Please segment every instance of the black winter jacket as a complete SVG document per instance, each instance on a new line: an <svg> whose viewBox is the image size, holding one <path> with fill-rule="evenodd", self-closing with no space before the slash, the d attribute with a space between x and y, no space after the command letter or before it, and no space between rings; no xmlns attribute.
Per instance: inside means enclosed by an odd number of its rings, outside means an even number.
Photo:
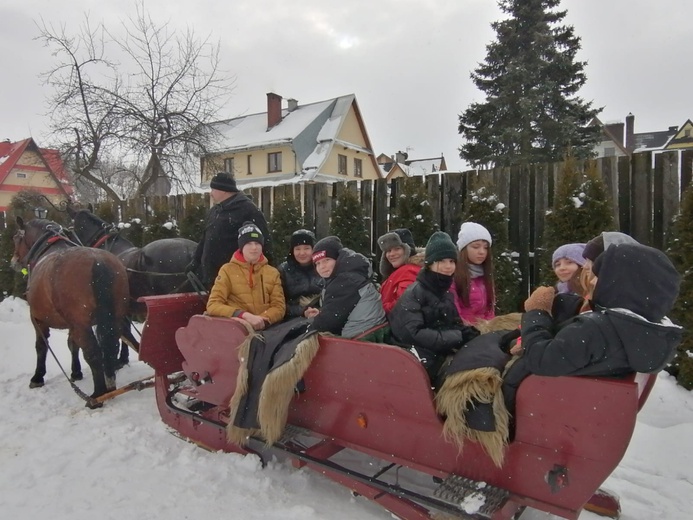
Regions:
<svg viewBox="0 0 693 520"><path fill-rule="evenodd" d="M463 323L456 308L453 295L449 289L453 277L436 274L425 266L419 273L416 281L408 287L399 299L389 315L392 336L398 344L415 348L422 362L432 377L447 355L451 354L479 334L478 330Z"/></svg>
<svg viewBox="0 0 693 520"><path fill-rule="evenodd" d="M556 327L550 314L540 310L529 311L523 316L521 325L524 354L511 368L505 376L506 401L510 398L514 403L514 389L526 375L531 373L548 376L576 375L591 376L619 376L634 372L657 372L670 362L682 337L682 329L670 322L666 315L671 309L678 293L680 277L664 253L640 244L621 244L610 247L602 255L598 278L592 301L595 311L584 313Z"/></svg>
<svg viewBox="0 0 693 520"><path fill-rule="evenodd" d="M300 302L301 297L312 297L317 296L321 293L323 285L322 279L317 273L313 264L303 267L295 260L291 253L284 262L279 266L279 270L287 306L286 314L286 318L290 318L302 316L305 308ZM317 303L312 307L318 307Z"/></svg>
<svg viewBox="0 0 693 520"><path fill-rule="evenodd" d="M362 255L344 247L339 253L332 276L324 280L324 289L322 293L320 313L314 319L311 329L320 332L328 332L345 337L353 337L375 326L386 322L385 313L383 309L380 294L373 283L370 262Z"/></svg>
<svg viewBox="0 0 693 520"><path fill-rule="evenodd" d="M264 215L244 193L239 192L234 196L213 206L210 210L206 219L205 229L196 249L193 261L200 266L202 281L208 288L212 286L221 266L229 261L234 252L238 249L238 230L245 221L252 221L259 227L264 237L263 255L271 262L271 241L268 227Z"/></svg>

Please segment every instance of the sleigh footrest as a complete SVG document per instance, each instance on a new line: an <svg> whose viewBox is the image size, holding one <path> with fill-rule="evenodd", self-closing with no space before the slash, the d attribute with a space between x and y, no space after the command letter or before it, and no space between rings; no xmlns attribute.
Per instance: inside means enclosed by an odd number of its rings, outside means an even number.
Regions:
<svg viewBox="0 0 693 520"><path fill-rule="evenodd" d="M453 475L449 475L434 491L433 496L452 505L458 506L461 511L476 518L492 518L495 512L502 509L508 499L509 494L506 490L464 477Z"/></svg>

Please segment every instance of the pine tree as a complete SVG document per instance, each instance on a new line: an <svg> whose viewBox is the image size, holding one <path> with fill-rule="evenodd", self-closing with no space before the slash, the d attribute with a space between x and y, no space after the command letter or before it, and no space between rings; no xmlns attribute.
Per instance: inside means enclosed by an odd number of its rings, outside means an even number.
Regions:
<svg viewBox="0 0 693 520"><path fill-rule="evenodd" d="M436 222L426 189L420 178L403 178L396 180L396 186L399 191L395 205L390 214L390 221L389 226L391 230L399 228L406 228L411 231L416 245L423 248L430 237L436 229Z"/></svg>
<svg viewBox="0 0 693 520"><path fill-rule="evenodd" d="M155 209L152 216L150 218L148 225L145 227L143 235L143 245L145 245L156 240L168 238L175 238L179 236L177 224L167 211L159 209Z"/></svg>
<svg viewBox="0 0 693 520"><path fill-rule="evenodd" d="M680 210L673 224L669 239L669 247L668 252L682 277L682 281L678 297L672 312L672 317L675 322L683 327L683 340L679 346L676 357L666 370L677 378L679 384L689 390L693 390L693 185L689 185L682 198Z"/></svg>
<svg viewBox="0 0 693 520"><path fill-rule="evenodd" d="M543 248L535 254L535 261L540 262L541 279L550 285L556 281L551 264L551 255L559 246L569 243L585 243L605 231L614 230L613 205L594 162L589 163L585 172L581 173L577 167L577 162L573 156L566 156L562 171L562 175L557 188L553 209L547 214Z"/></svg>
<svg viewBox="0 0 693 520"><path fill-rule="evenodd" d="M574 34L574 27L562 24L566 11L555 11L561 0L498 0L499 7L508 17L492 24L497 39L488 45L486 58L471 75L473 82L486 96L486 101L472 103L459 117L459 132L466 142L460 147L460 156L474 166L522 164L558 161L569 145L578 157L589 157L598 138L598 127L587 125L599 111L576 94L587 80L584 70L586 63L575 59L580 46L580 38Z"/></svg>
<svg viewBox="0 0 693 520"><path fill-rule="evenodd" d="M277 265L281 263L288 252L289 248L291 233L304 227L303 217L299 201L291 197L276 200L270 221L270 227L272 238L272 245Z"/></svg>
<svg viewBox="0 0 693 520"><path fill-rule="evenodd" d="M508 234L508 220L506 207L488 187L482 186L477 189L469 192L465 205L465 210L463 216L463 222L469 221L478 223L487 228L493 239L492 245L494 268L494 280L496 292L496 305L498 314L504 314L519 311L520 302L521 273L510 249Z"/></svg>
<svg viewBox="0 0 693 520"><path fill-rule="evenodd" d="M349 190L345 188L341 194L335 201L335 206L332 210L330 228L330 233L340 238L343 245L370 258L371 253L370 242L370 234L366 227L366 221L362 206L357 195Z"/></svg>
<svg viewBox="0 0 693 520"><path fill-rule="evenodd" d="M205 228L206 215L209 209L207 205L202 202L198 202L189 207L186 208L186 214L180 222L179 230L181 238L186 238L198 242L201 238Z"/></svg>

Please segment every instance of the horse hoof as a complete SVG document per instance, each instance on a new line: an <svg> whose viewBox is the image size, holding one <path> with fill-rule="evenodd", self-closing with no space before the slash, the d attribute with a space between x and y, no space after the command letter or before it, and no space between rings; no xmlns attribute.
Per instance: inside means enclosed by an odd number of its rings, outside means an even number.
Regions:
<svg viewBox="0 0 693 520"><path fill-rule="evenodd" d="M42 381L38 382L34 381L31 381L29 387L32 388L39 388L44 386L44 382Z"/></svg>
<svg viewBox="0 0 693 520"><path fill-rule="evenodd" d="M85 406L90 409L97 409L103 407L103 403L96 401L92 399L92 400L86 402Z"/></svg>
<svg viewBox="0 0 693 520"><path fill-rule="evenodd" d="M69 379L73 382L76 381L80 381L83 379L83 375L80 371L80 373L75 373L71 374L71 378Z"/></svg>

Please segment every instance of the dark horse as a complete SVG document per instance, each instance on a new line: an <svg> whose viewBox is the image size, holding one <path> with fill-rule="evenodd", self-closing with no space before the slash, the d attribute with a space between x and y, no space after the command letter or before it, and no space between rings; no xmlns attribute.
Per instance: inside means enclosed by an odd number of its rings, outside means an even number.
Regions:
<svg viewBox="0 0 693 520"><path fill-rule="evenodd" d="M30 309L30 316L36 332L37 366L29 387L42 387L44 382L50 328L68 329L68 343L72 356L72 380L82 379L79 352L80 347L92 373L94 390L91 397L95 398L115 389L115 373L121 322L127 312L129 295L126 271L121 263L112 253L79 246L66 237L59 224L45 219L35 219L26 223L17 216L18 230L14 237L14 253L10 264L16 269L28 268L29 276L26 296Z"/></svg>
<svg viewBox="0 0 693 520"><path fill-rule="evenodd" d="M67 210L74 222L74 232L84 246L106 249L116 255L125 265L129 282L131 314L143 314L145 309L143 305L137 303L138 298L144 296L168 294L192 289L188 284L185 268L192 260L197 244L193 241L183 238L159 239L139 248L120 234L115 226L107 223L87 209L76 210L68 205ZM122 330L124 338L137 350L138 344L131 332L126 320ZM129 352L127 346L123 345L120 352L119 364L127 364Z"/></svg>

